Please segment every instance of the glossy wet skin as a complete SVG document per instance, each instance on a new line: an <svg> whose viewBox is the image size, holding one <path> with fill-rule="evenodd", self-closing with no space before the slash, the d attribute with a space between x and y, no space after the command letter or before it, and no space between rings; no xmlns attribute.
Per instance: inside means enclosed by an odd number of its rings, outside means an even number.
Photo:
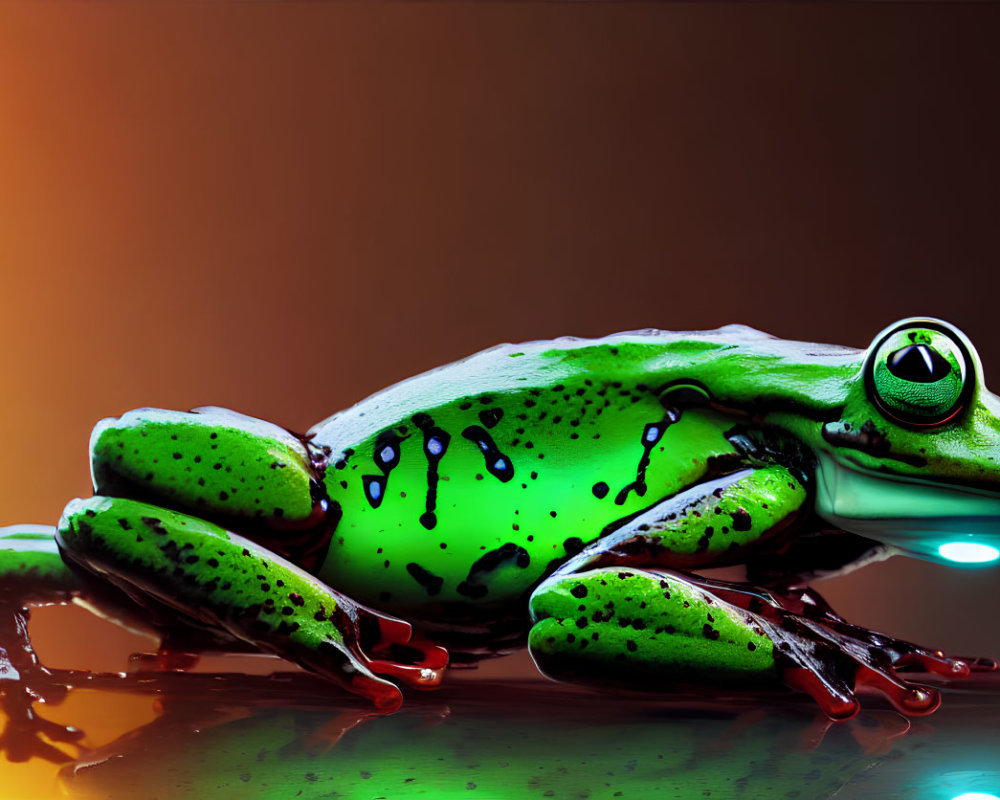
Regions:
<svg viewBox="0 0 1000 800"><path fill-rule="evenodd" d="M762 423L788 432L806 446L805 462L821 457L825 467L915 482L906 499L927 498L928 483L979 494L997 491L1000 432L996 398L981 385L981 365L962 334L917 328L914 337L925 353L945 352L950 368L940 381L925 383L898 378L884 367L889 356L912 345L904 323L879 334L867 359L865 352L782 342L739 328L687 340L680 334L621 335L600 344L570 341L522 347L503 346L453 366L455 387L489 383L488 391L443 400L439 372L401 384L313 428L314 442L332 448L326 486L345 511L323 575L355 596L395 608L415 608L440 602L486 603L524 591L548 569L617 522L693 484L730 469L739 457L726 435L739 422ZM941 561L936 548L911 539L897 540L876 495L866 495L847 510L861 519L838 515L843 526ZM911 407L924 412L923 419L883 410L873 373L887 398L908 388ZM712 400L708 407L684 408L682 423L672 426L669 407L699 400L688 384L704 388ZM355 441L388 406L401 415L401 424ZM964 520L990 543L1000 507L985 520ZM475 561L484 556L515 568L498 569L487 581ZM921 361L896 370L920 378ZM407 425L406 404L423 409ZM427 450L440 442L448 460ZM937 402L920 407L925 394ZM380 459L391 450L392 463ZM384 576L370 566L382 564ZM694 565L681 557L678 566Z"/></svg>
<svg viewBox="0 0 1000 800"><path fill-rule="evenodd" d="M447 644L461 661L516 647L532 624L531 651L549 673L610 682L609 663L623 675L688 676L714 661L721 676L778 674L790 685L810 691L833 717L855 712L854 683L872 682L909 714L932 711L937 697L894 678L894 664L913 663L951 675L969 671L961 662L853 628L797 591L767 594L701 581L691 570L743 562L774 586L803 586L812 573L816 533L832 524L865 537L835 554L841 567L879 542L941 561L939 545L957 540L997 546L999 422L974 349L961 333L937 320L906 320L879 333L868 351L778 340L740 325L700 333L639 332L592 340L564 339L498 347L389 388L315 426L305 437L219 408L187 414L144 409L101 423L92 438L96 498L70 505L59 530L64 555L134 595L323 672L323 653L335 645L356 690L375 698L390 690L369 669L421 685L439 681L443 662L433 649L401 656L409 634L383 618L330 612L361 603L396 614ZM629 611L637 585L653 593L641 616ZM641 630L641 636L599 635L598 624ZM329 589L327 598L295 564L318 576ZM202 517L220 525L188 539ZM605 587L584 601L581 580ZM858 662L844 668L841 650Z"/></svg>

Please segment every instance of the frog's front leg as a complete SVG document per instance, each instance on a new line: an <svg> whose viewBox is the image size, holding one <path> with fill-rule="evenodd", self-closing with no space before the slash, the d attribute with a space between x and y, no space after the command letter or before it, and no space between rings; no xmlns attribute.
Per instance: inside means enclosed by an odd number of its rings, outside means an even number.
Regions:
<svg viewBox="0 0 1000 800"><path fill-rule="evenodd" d="M428 688L439 684L448 658L443 648L411 641L411 625L358 605L271 551L206 520L134 500L97 496L71 502L60 521L57 541L66 558L120 588L140 605L150 609L157 620L180 618L183 623L224 632L235 639L291 660L372 700L380 709L393 710L403 701L399 688L374 673L387 675L417 687Z"/></svg>
<svg viewBox="0 0 1000 800"><path fill-rule="evenodd" d="M751 683L779 679L791 687L809 692L831 718L848 719L859 710L854 690L863 683L882 691L900 710L910 714L931 713L940 702L936 691L904 682L896 674L896 668L915 664L941 674L960 676L969 672L965 663L845 623L809 590L778 595L747 585L708 580L674 569L652 572L633 567L697 567L700 554L712 550L745 560L747 549L800 519L808 496L802 481L783 466L771 466L739 473L705 484L652 508L601 539L558 570L535 591L530 605L534 624L528 640L532 655L541 670L557 678L664 691L674 683Z"/></svg>

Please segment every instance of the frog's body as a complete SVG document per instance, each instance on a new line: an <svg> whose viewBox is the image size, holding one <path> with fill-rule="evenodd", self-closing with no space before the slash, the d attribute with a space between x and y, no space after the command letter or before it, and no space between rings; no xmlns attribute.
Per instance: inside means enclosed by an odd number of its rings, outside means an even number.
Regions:
<svg viewBox="0 0 1000 800"><path fill-rule="evenodd" d="M438 609L453 604L485 609L518 602L545 574L619 523L688 488L739 468L742 457L727 437L737 420L704 407L679 411L667 387L703 374L702 365L718 368L720 358L766 374L769 358L759 347L768 340L747 329L731 328L710 335L651 333L614 336L602 341L566 340L494 348L451 367L406 381L314 427L313 444L330 448L333 468L327 470L326 487L344 513L320 576L367 603L389 606L431 622L445 622ZM681 546L677 566L702 566L738 555ZM444 452L436 465L424 446L437 427ZM398 462L383 472L380 461L385 444L400 452ZM374 485L382 494L377 506L370 494ZM851 362L841 355L839 368Z"/></svg>
<svg viewBox="0 0 1000 800"><path fill-rule="evenodd" d="M440 648L409 641L409 629L383 612L410 620L466 661L515 646L530 626L532 654L547 671L562 676L659 686L697 676L726 680L778 674L792 686L810 691L833 717L855 712L854 683L873 683L911 714L934 710L937 695L899 680L893 668L913 664L954 675L968 672L966 664L847 625L802 585L809 578L895 545L929 558L953 539L985 553L1000 544L1000 425L997 400L982 387L976 353L961 333L935 320L908 320L884 331L868 351L782 341L740 325L696 333L639 332L592 340L564 339L498 347L394 386L315 426L305 437L219 408L186 413L142 409L99 424L91 441L96 498L70 504L60 525L59 545L69 561L105 576L140 602L295 659L331 677L345 670L353 688L391 707L399 699L373 671L427 686L440 680L445 658ZM688 570L740 563L770 591L697 579ZM862 535L817 536L832 524Z"/></svg>

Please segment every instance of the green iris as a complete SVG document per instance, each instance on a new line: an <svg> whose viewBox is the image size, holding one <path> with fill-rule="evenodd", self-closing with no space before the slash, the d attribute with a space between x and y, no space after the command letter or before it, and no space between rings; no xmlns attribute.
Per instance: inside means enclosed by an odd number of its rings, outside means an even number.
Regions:
<svg viewBox="0 0 1000 800"><path fill-rule="evenodd" d="M893 332L882 341L872 361L871 379L878 405L889 415L903 422L920 425L938 424L952 417L961 407L967 375L966 359L959 345L944 332L925 328L910 328Z"/></svg>

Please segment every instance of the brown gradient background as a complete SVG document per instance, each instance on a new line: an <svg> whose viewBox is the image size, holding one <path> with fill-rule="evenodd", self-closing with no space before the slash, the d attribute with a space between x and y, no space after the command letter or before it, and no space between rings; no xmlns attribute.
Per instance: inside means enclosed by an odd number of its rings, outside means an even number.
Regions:
<svg viewBox="0 0 1000 800"><path fill-rule="evenodd" d="M301 430L388 383L499 342L646 327L707 328L739 320L787 337L864 346L881 327L905 315L932 314L955 321L977 342L988 373L1000 374L996 289L1000 50L997 6L464 5L41 5L0 6L0 328L3 368L0 505L4 522L55 522L66 498L89 492L87 442L94 421L139 406L224 405ZM830 600L851 619L962 653L1000 653L1000 570L968 572L898 559L822 585Z"/></svg>

